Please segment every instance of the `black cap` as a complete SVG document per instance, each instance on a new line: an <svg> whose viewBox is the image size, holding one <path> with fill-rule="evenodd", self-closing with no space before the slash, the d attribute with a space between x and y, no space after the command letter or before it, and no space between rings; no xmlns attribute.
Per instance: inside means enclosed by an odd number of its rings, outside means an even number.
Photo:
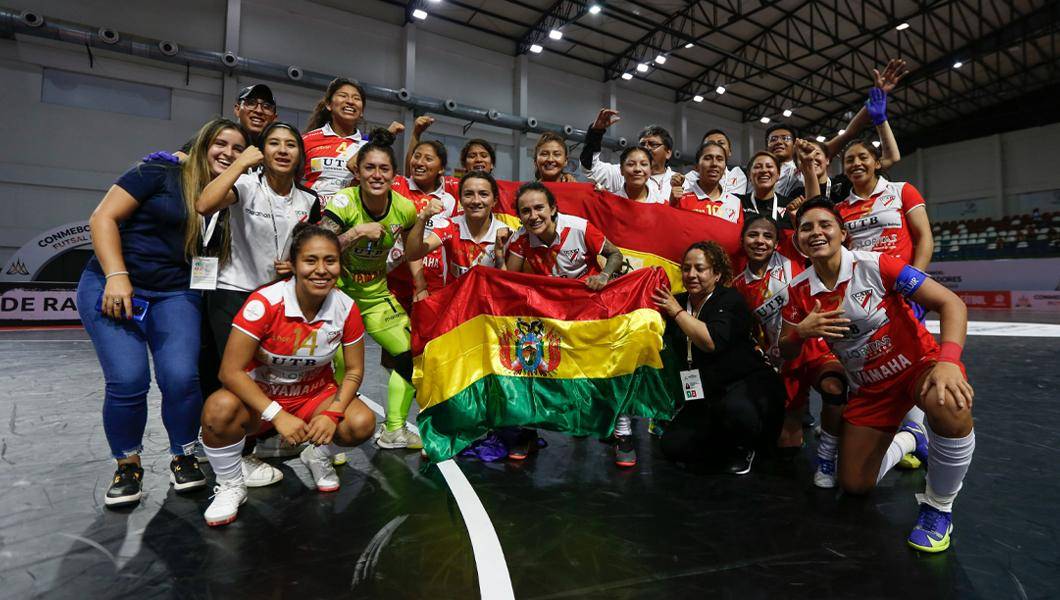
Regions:
<svg viewBox="0 0 1060 600"><path fill-rule="evenodd" d="M253 98L262 100L268 103L275 105L276 103L272 92L270 88L263 84L256 84L246 87L241 90L237 98L238 102Z"/></svg>

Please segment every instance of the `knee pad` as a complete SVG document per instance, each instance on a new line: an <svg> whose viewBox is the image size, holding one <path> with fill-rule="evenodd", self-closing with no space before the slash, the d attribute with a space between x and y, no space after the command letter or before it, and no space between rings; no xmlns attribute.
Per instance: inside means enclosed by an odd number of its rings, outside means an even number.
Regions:
<svg viewBox="0 0 1060 600"><path fill-rule="evenodd" d="M827 405L840 406L847 402L848 385L846 380L839 373L829 372L821 377L822 382L826 379L830 378L836 380L840 385L842 389L840 393L830 393L823 390L819 390L823 403Z"/></svg>
<svg viewBox="0 0 1060 600"><path fill-rule="evenodd" d="M411 351L405 351L393 358L394 364L394 370L407 381L411 383L412 379L413 367Z"/></svg>

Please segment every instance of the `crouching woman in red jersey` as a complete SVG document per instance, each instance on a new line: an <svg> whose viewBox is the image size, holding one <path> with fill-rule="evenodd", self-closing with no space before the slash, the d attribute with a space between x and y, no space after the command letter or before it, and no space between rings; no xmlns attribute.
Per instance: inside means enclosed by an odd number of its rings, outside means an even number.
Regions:
<svg viewBox="0 0 1060 600"><path fill-rule="evenodd" d="M202 417L203 443L217 480L216 494L205 514L207 525L216 526L233 522L247 494L241 466L241 453L247 434L272 427L291 444L311 443L300 455L321 492L337 491L340 482L331 463L331 455L340 451L336 446L355 446L370 438L376 425L373 413L355 396L362 382L364 357L364 325L354 301L334 287L340 273L340 244L334 233L313 225L300 224L295 228L290 253L295 276L260 288L251 294L235 318L221 364L220 379L225 387L207 398ZM346 367L340 389L333 381L332 358L341 347Z"/></svg>
<svg viewBox="0 0 1060 600"><path fill-rule="evenodd" d="M967 329L967 308L955 294L898 258L874 252L852 251L842 246L848 234L834 205L821 197L804 204L797 213L799 246L807 253L813 265L791 281L779 348L785 360L798 357L806 340L823 336L848 373L851 386L840 443L838 473L839 484L847 493L866 494L908 452L927 444L928 466L926 492L918 497L921 513L908 539L909 546L927 552L939 552L949 548L952 525L952 506L971 461L975 443L971 410L974 393L966 378L960 356ZM942 348L914 315L905 299L910 299L940 314ZM917 427L899 426L905 413L915 404L927 413L928 437Z"/></svg>

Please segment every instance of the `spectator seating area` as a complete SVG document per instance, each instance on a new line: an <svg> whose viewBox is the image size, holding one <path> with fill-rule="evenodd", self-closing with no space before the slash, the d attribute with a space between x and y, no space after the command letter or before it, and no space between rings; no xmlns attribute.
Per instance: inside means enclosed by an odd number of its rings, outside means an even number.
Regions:
<svg viewBox="0 0 1060 600"><path fill-rule="evenodd" d="M935 243L933 261L955 260L975 260L1005 258L1024 258L1060 255L1060 213L1037 213L993 219L984 218L936 223L932 226Z"/></svg>

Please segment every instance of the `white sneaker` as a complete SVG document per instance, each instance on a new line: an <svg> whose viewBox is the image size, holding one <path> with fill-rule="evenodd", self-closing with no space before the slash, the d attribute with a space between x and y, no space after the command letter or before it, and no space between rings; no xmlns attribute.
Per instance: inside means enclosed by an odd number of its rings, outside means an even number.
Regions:
<svg viewBox="0 0 1060 600"><path fill-rule="evenodd" d="M411 431L406 426L393 431L388 431L384 428L380 436L376 439L376 443L380 448L389 449L423 449L422 441L419 435Z"/></svg>
<svg viewBox="0 0 1060 600"><path fill-rule="evenodd" d="M262 458L285 458L299 455L302 449L302 445L295 445L288 443L281 435L277 435L258 442L255 449L255 454Z"/></svg>
<svg viewBox="0 0 1060 600"><path fill-rule="evenodd" d="M262 487L274 484L283 479L283 472L272 466L253 455L243 456L242 463L242 471L246 487Z"/></svg>
<svg viewBox="0 0 1060 600"><path fill-rule="evenodd" d="M204 517L208 526L221 526L232 522L236 519L239 506L247 500L247 486L240 480L226 480L218 482L214 489L213 500L204 513Z"/></svg>
<svg viewBox="0 0 1060 600"><path fill-rule="evenodd" d="M340 486L339 478L331 462L331 457L323 454L317 446L310 445L304 449L300 455L300 459L309 469L316 486L319 491L324 492L333 492L338 490Z"/></svg>
<svg viewBox="0 0 1060 600"><path fill-rule="evenodd" d="M813 482L816 487L826 489L830 489L835 488L837 483L836 472L836 460L825 460L816 456L816 469L814 475Z"/></svg>

